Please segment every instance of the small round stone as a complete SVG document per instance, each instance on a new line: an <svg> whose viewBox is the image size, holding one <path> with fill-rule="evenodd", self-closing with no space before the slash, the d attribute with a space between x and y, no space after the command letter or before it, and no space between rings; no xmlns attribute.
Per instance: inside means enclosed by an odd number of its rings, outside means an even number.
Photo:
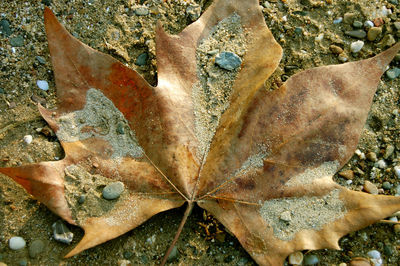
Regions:
<svg viewBox="0 0 400 266"><path fill-rule="evenodd" d="M135 62L136 65L141 66L145 65L147 62L148 58L148 54L147 53L143 53L141 54L137 57L137 58Z"/></svg>
<svg viewBox="0 0 400 266"><path fill-rule="evenodd" d="M124 184L121 182L119 181L108 184L104 189L103 188L102 194L105 199L111 200L116 199L121 195L124 190Z"/></svg>
<svg viewBox="0 0 400 266"><path fill-rule="evenodd" d="M353 23L353 27L356 28L362 28L363 27L363 23L360 21L354 21Z"/></svg>
<svg viewBox="0 0 400 266"><path fill-rule="evenodd" d="M23 36L19 36L21 35L14 37L9 40L11 46L14 47L20 47L24 46L24 40Z"/></svg>
<svg viewBox="0 0 400 266"><path fill-rule="evenodd" d="M31 258L35 258L41 253L44 251L45 245L43 241L39 239L38 240L34 240L29 246L29 255Z"/></svg>
<svg viewBox="0 0 400 266"><path fill-rule="evenodd" d="M392 185L390 182L386 181L384 183L383 181L382 187L387 190L391 189Z"/></svg>
<svg viewBox="0 0 400 266"><path fill-rule="evenodd" d="M25 135L23 138L24 142L27 144L28 144L32 143L33 139L34 138L30 135Z"/></svg>
<svg viewBox="0 0 400 266"><path fill-rule="evenodd" d="M45 80L38 80L36 83L39 88L44 91L47 91L49 89L49 85L47 81Z"/></svg>
<svg viewBox="0 0 400 266"><path fill-rule="evenodd" d="M374 23L371 21L368 20L364 22L364 27L365 27L369 28L374 26Z"/></svg>
<svg viewBox="0 0 400 266"><path fill-rule="evenodd" d="M295 252L290 254L288 258L288 260L289 264L294 265L301 265L303 261L303 253L299 251L297 251Z"/></svg>
<svg viewBox="0 0 400 266"><path fill-rule="evenodd" d="M317 256L315 255L307 255L306 257L305 255L304 261L304 265L315 265L319 263L319 260Z"/></svg>
<svg viewBox="0 0 400 266"><path fill-rule="evenodd" d="M341 54L343 51L344 50L340 47L336 45L330 45L329 50L330 48L330 51L334 54Z"/></svg>
<svg viewBox="0 0 400 266"><path fill-rule="evenodd" d="M146 7L139 7L135 9L134 12L136 15L141 16L145 16L149 14L149 9Z"/></svg>
<svg viewBox="0 0 400 266"><path fill-rule="evenodd" d="M350 48L351 52L356 53L357 53L363 48L364 44L364 42L359 40L360 41L352 42Z"/></svg>
<svg viewBox="0 0 400 266"><path fill-rule="evenodd" d="M22 237L16 236L15 237L11 237L9 240L9 245L10 249L14 250L18 250L24 248L26 246L26 242Z"/></svg>
<svg viewBox="0 0 400 266"><path fill-rule="evenodd" d="M215 59L215 63L220 67L227 70L233 70L237 68L241 65L242 62L240 57L234 53L230 52L222 52L218 54L217 55Z"/></svg>
<svg viewBox="0 0 400 266"><path fill-rule="evenodd" d="M395 166L394 169L395 174L397 178L400 178L400 166L398 165L399 166Z"/></svg>
<svg viewBox="0 0 400 266"><path fill-rule="evenodd" d="M365 181L364 186L364 190L369 193L375 195L379 194L378 193L378 189L375 184L374 184L369 181Z"/></svg>
<svg viewBox="0 0 400 266"><path fill-rule="evenodd" d="M392 68L386 71L386 76L390 79L392 80L396 78L400 75L400 69L395 67L396 68Z"/></svg>
<svg viewBox="0 0 400 266"><path fill-rule="evenodd" d="M381 34L382 30L380 27L371 27L368 31L367 38L370 41L375 41L379 34Z"/></svg>
<svg viewBox="0 0 400 266"><path fill-rule="evenodd" d="M380 259L381 257L381 255L379 251L375 250L372 250L367 253L367 254L370 258L375 259Z"/></svg>
<svg viewBox="0 0 400 266"><path fill-rule="evenodd" d="M86 195L80 195L78 199L78 203L81 204L83 204L84 203L86 199Z"/></svg>

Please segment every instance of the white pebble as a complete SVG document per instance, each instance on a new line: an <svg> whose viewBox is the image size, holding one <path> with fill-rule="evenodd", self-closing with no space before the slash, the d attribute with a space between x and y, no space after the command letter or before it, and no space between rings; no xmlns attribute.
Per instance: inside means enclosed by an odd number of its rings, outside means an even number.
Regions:
<svg viewBox="0 0 400 266"><path fill-rule="evenodd" d="M353 181L351 180L347 180L346 183L348 185L352 184Z"/></svg>
<svg viewBox="0 0 400 266"><path fill-rule="evenodd" d="M10 249L14 250L18 250L24 248L26 246L26 242L25 241L22 237L16 236L15 237L11 237L9 241L9 245Z"/></svg>
<svg viewBox="0 0 400 266"><path fill-rule="evenodd" d="M350 48L353 53L357 53L358 52L363 48L364 44L364 42L360 40L357 41L352 43L351 44Z"/></svg>
<svg viewBox="0 0 400 266"><path fill-rule="evenodd" d="M26 144L30 144L32 142L33 138L31 135L25 135L23 138L23 139Z"/></svg>
<svg viewBox="0 0 400 266"><path fill-rule="evenodd" d="M359 158L363 160L367 158L366 157L365 154L358 149L354 152L359 156Z"/></svg>
<svg viewBox="0 0 400 266"><path fill-rule="evenodd" d="M381 159L380 161L379 159L379 161L375 163L377 167L381 168L379 169L384 169L388 166L387 165L385 161Z"/></svg>
<svg viewBox="0 0 400 266"><path fill-rule="evenodd" d="M396 178L400 178L400 166L399 165L394 167L395 175L398 177Z"/></svg>
<svg viewBox="0 0 400 266"><path fill-rule="evenodd" d="M42 90L47 91L49 88L48 82L45 80L38 80L37 82L37 86Z"/></svg>
<svg viewBox="0 0 400 266"><path fill-rule="evenodd" d="M341 17L339 17L333 20L333 24L338 24L342 22L343 18Z"/></svg>
<svg viewBox="0 0 400 266"><path fill-rule="evenodd" d="M375 26L373 25L375 24L371 21L368 20L364 22L364 26L368 28Z"/></svg>
<svg viewBox="0 0 400 266"><path fill-rule="evenodd" d="M371 259L371 261L374 266L379 266L383 265L383 263L380 252L376 250L372 250L367 253L367 254Z"/></svg>
<svg viewBox="0 0 400 266"><path fill-rule="evenodd" d="M322 34L321 32L316 38L315 36L315 41L319 42L322 41L322 40L324 36L323 32Z"/></svg>

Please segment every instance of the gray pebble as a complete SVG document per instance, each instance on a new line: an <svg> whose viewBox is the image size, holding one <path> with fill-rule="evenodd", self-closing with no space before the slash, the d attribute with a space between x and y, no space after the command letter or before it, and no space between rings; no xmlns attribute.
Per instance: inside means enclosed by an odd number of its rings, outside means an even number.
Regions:
<svg viewBox="0 0 400 266"><path fill-rule="evenodd" d="M363 23L360 21L354 21L353 23L353 27L355 28L359 28L358 29L363 27Z"/></svg>
<svg viewBox="0 0 400 266"><path fill-rule="evenodd" d="M10 249L14 250L18 250L24 248L26 246L26 242L23 238L18 236L14 236L9 239L9 245Z"/></svg>
<svg viewBox="0 0 400 266"><path fill-rule="evenodd" d="M31 258L35 258L41 253L44 251L45 245L43 241L39 239L38 240L34 240L29 246L29 255Z"/></svg>
<svg viewBox="0 0 400 266"><path fill-rule="evenodd" d="M5 19L2 19L0 22L0 29L3 35L6 37L10 36L12 32L11 30L9 21Z"/></svg>
<svg viewBox="0 0 400 266"><path fill-rule="evenodd" d="M108 184L104 189L103 188L102 194L105 199L111 200L116 199L121 195L124 190L124 184L121 182L119 181Z"/></svg>
<svg viewBox="0 0 400 266"><path fill-rule="evenodd" d="M388 0L389 3L396 5L398 5L399 1L398 3L398 0Z"/></svg>
<svg viewBox="0 0 400 266"><path fill-rule="evenodd" d="M44 65L45 63L46 65L46 60L42 57L40 56L36 56L36 59L39 63Z"/></svg>
<svg viewBox="0 0 400 266"><path fill-rule="evenodd" d="M242 61L240 57L234 53L230 52L222 52L218 54L217 55L215 59L215 63L220 67L227 70L233 70L237 68L241 65Z"/></svg>
<svg viewBox="0 0 400 266"><path fill-rule="evenodd" d="M390 182L386 181L384 183L383 181L382 187L387 190L391 189L392 185Z"/></svg>
<svg viewBox="0 0 400 266"><path fill-rule="evenodd" d="M352 37L360 39L365 38L367 34L364 30L353 30L349 31L346 31L345 34Z"/></svg>
<svg viewBox="0 0 400 266"><path fill-rule="evenodd" d="M175 260L178 256L178 251L176 246L174 246L171 252L168 257L167 261L170 262Z"/></svg>
<svg viewBox="0 0 400 266"><path fill-rule="evenodd" d="M351 43L350 48L351 52L353 53L357 53L363 48L364 44L364 42L360 40L359 40L355 42L353 42Z"/></svg>
<svg viewBox="0 0 400 266"><path fill-rule="evenodd" d="M147 53L143 53L141 54L137 57L137 58L135 62L136 65L141 66L145 65L147 62L148 58L148 54Z"/></svg>
<svg viewBox="0 0 400 266"><path fill-rule="evenodd" d="M319 260L317 256L315 255L309 255L305 256L304 260L304 264L307 265L315 265L319 263Z"/></svg>
<svg viewBox="0 0 400 266"><path fill-rule="evenodd" d="M133 256L133 252L129 251L125 251L123 254L123 256L125 259L129 259Z"/></svg>
<svg viewBox="0 0 400 266"><path fill-rule="evenodd" d="M27 260L25 259L21 259L19 262L19 266L27 266L28 264Z"/></svg>
<svg viewBox="0 0 400 266"><path fill-rule="evenodd" d="M389 144L386 148L385 152L383 156L384 159L388 159L394 152L395 148L393 145Z"/></svg>
<svg viewBox="0 0 400 266"><path fill-rule="evenodd" d="M295 33L299 35L302 34L303 30L301 27L296 27L294 31Z"/></svg>
<svg viewBox="0 0 400 266"><path fill-rule="evenodd" d="M381 34L382 30L380 27L371 27L368 31L367 38L369 41L373 41L377 39L376 38L380 35L378 34Z"/></svg>
<svg viewBox="0 0 400 266"><path fill-rule="evenodd" d="M78 203L81 204L83 204L84 203L86 199L86 195L80 195L78 199Z"/></svg>
<svg viewBox="0 0 400 266"><path fill-rule="evenodd" d="M24 38L21 36L19 35L10 39L10 45L13 47L20 47L24 46Z"/></svg>
<svg viewBox="0 0 400 266"><path fill-rule="evenodd" d="M388 78L392 80L396 78L400 75L400 69L396 67L391 69L390 69L386 71L386 75Z"/></svg>
<svg viewBox="0 0 400 266"><path fill-rule="evenodd" d="M397 21L393 23L396 29L399 30L400 30L400 21Z"/></svg>
<svg viewBox="0 0 400 266"><path fill-rule="evenodd" d="M134 10L134 11L136 15L140 16L144 16L149 14L149 11L147 7L139 7Z"/></svg>
<svg viewBox="0 0 400 266"><path fill-rule="evenodd" d="M124 124L122 123L118 123L117 126L117 130L116 128L117 133L121 135L125 134Z"/></svg>
<svg viewBox="0 0 400 266"><path fill-rule="evenodd" d="M56 240L63 243L69 244L72 242L73 238L73 234L64 223L62 220L59 220L52 225L53 231L53 236L55 239Z"/></svg>

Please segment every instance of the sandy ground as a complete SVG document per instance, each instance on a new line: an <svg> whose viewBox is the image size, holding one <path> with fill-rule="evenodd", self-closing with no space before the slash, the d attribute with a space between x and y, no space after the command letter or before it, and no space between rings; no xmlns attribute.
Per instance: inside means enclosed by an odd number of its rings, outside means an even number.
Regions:
<svg viewBox="0 0 400 266"><path fill-rule="evenodd" d="M55 87L43 23L43 9L45 4L49 5L66 28L82 41L92 47L117 58L143 75L152 85L156 85L156 72L154 32L157 16L169 33L178 33L193 20L186 12L187 6L200 5L202 13L211 1L185 1L107 0L69 1L51 0L35 1L0 1L1 24L0 50L0 166L15 166L27 163L60 159L64 154L56 138L37 131L47 125L37 111L36 103L40 102L48 108L56 107ZM319 1L310 0L261 1L266 22L285 51L279 68L266 84L272 88L301 70L317 66L341 63L343 57L353 61L370 57L383 50L390 34L395 41L399 39L399 32L394 26L394 22L400 21L400 6L396 0L386 1L382 0L374 1L363 0L350 2L341 0ZM184 210L178 209L157 215L141 226L122 236L69 259L61 258L72 248L53 239L51 226L58 218L7 177L0 174L0 261L10 265L117 265L128 259L134 264L156 264L162 257L174 235ZM365 181L369 180L381 188L384 182L390 182L391 188L380 190L381 194L395 195L399 180L395 177L393 167L399 164L400 144L399 99L400 93L399 78L392 80L384 76L375 97L358 149L365 154L373 151L379 160L384 159L388 167L382 170L375 168L373 162L354 156L344 168L357 172L350 186L343 177L336 176L335 180L341 184L356 190L361 190ZM200 208L196 208L190 217L177 244L179 254L172 263L177 265L192 264L200 265L213 264L254 265L253 261L235 238L225 232L222 237L207 236L203 225L209 225L212 231L223 226L207 215ZM400 234L396 234L392 225L377 224L344 237L340 241L341 251L324 250L308 252L318 256L321 265L338 265L357 256L366 257L369 250L375 249L381 252L384 260L389 265L399 265ZM363 22L382 17L382 32L374 42L364 39L365 45L360 53L353 55L350 51L350 44L358 39L346 35L344 31L353 29L353 21ZM21 236L30 244L33 240L40 239L46 243L44 251L34 259L29 257L28 248L16 251L9 250L8 239L15 235ZM139 16L133 11L140 5L149 5L150 15ZM73 247L83 235L83 231L77 227L69 226L74 235ZM45 93L36 86L36 80L48 80L50 87ZM149 58L144 66L134 64L141 53L148 53ZM334 54L329 48L333 44L345 50L341 55ZM33 142L29 145L24 144L23 137L28 134L33 135ZM395 151L385 159L385 154L391 145ZM345 21L337 24L332 22L339 17L345 17ZM6 29L4 19L9 23L10 31ZM391 10L391 14L385 13L385 7ZM399 58L391 66L399 65ZM322 35L322 41L315 41ZM344 13L354 13L350 17Z"/></svg>

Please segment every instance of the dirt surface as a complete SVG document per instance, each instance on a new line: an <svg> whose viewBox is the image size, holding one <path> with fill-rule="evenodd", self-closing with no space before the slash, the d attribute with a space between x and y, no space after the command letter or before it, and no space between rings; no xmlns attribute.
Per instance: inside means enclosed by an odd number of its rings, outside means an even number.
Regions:
<svg viewBox="0 0 400 266"><path fill-rule="evenodd" d="M57 0L17 1L5 0L0 2L0 81L0 166L16 166L32 162L59 160L64 155L57 139L40 116L36 104L40 103L49 108L55 108L57 101L55 85L43 23L43 8L48 5L70 32L83 42L96 49L113 56L135 69L154 86L157 80L156 69L154 33L156 21L160 21L169 33L178 33L200 15L212 1L193 0L181 1L143 0L65 1ZM400 21L400 0L355 1L329 0L323 1L311 0L261 1L266 22L283 49L284 54L278 69L266 83L267 89L274 89L292 75L307 68L368 58L380 52L399 39L400 34L394 23ZM124 235L69 259L62 258L82 237L83 232L79 227L68 226L75 235L71 246L55 241L52 234L52 224L59 219L6 176L0 174L0 261L10 265L121 265L128 260L135 264L157 264L163 256L175 234L184 210L178 209L159 214L141 226ZM335 175L335 181L354 190L362 190L366 180L376 184L380 194L400 195L400 183L394 172L394 167L400 164L400 119L399 114L400 92L400 78L390 79L385 75L380 84L359 144L358 151L343 169L353 171L355 176L351 183L343 176ZM223 230L223 227L199 208L195 208L184 229L177 246L178 255L170 262L175 265L195 264L200 265L254 265L253 261L235 238ZM377 224L344 237L340 241L341 251L326 250L307 252L318 256L321 265L337 265L348 262L355 256L367 257L367 252L374 249L381 252L384 262L388 265L400 265L400 233L396 233L392 224ZM363 22L372 20L382 31L373 42L363 38L365 45L358 54L351 54L350 44L358 39L347 35L345 31L357 29L354 21ZM45 242L45 250L33 259L28 255L28 246L38 238ZM8 240L13 236L21 236L27 241L27 247L16 252L8 248ZM49 91L40 90L36 84L37 79L49 81ZM33 135L33 141L28 146L23 139L25 135ZM400 65L400 56L391 63L391 68ZM140 62L144 57L147 53L147 60Z"/></svg>

